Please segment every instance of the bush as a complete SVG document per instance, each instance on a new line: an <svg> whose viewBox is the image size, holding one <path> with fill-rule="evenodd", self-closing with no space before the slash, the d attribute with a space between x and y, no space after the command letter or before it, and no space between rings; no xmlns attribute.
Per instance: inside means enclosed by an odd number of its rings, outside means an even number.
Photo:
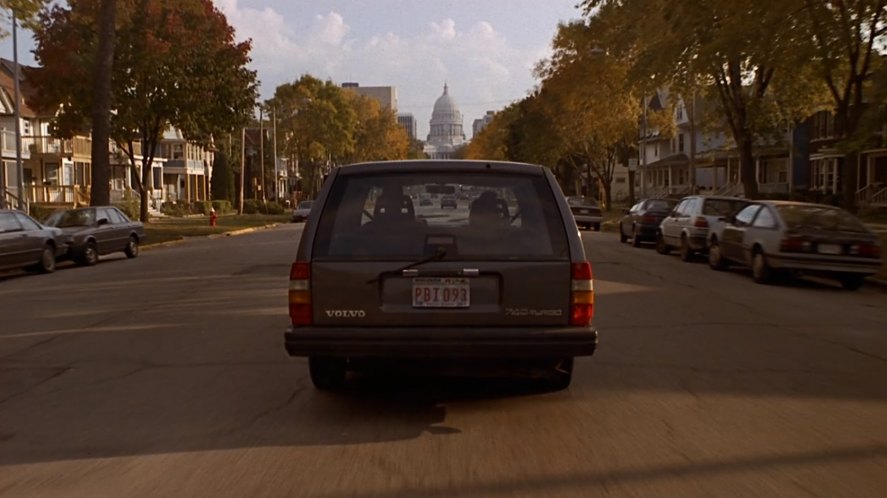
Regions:
<svg viewBox="0 0 887 498"><path fill-rule="evenodd" d="M266 203L262 210L263 214L274 215L281 215L285 213L285 208L278 203L273 201L271 201Z"/></svg>
<svg viewBox="0 0 887 498"><path fill-rule="evenodd" d="M187 207L184 203L164 202L161 206L161 212L167 216L178 217L182 217L188 214Z"/></svg>
<svg viewBox="0 0 887 498"><path fill-rule="evenodd" d="M30 216L42 223L53 213L61 209L57 207L36 205L33 204L29 206L29 212Z"/></svg>
<svg viewBox="0 0 887 498"><path fill-rule="evenodd" d="M213 207L213 203L209 201L195 201L191 207L191 211L195 214L209 215L210 212Z"/></svg>
<svg viewBox="0 0 887 498"><path fill-rule="evenodd" d="M232 212L233 210L231 202L227 200L212 200L212 206L218 214L226 214Z"/></svg>
<svg viewBox="0 0 887 498"><path fill-rule="evenodd" d="M260 203L254 199L244 199L243 212L245 214L255 214L259 212Z"/></svg>

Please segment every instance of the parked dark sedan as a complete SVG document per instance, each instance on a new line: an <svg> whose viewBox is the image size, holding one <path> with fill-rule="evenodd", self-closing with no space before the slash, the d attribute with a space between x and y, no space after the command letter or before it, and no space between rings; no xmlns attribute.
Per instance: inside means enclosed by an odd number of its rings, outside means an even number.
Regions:
<svg viewBox="0 0 887 498"><path fill-rule="evenodd" d="M655 242L657 231L662 220L667 217L677 202L667 199L643 199L626 211L620 222L620 242L625 242L631 238L633 246L638 247L643 241Z"/></svg>
<svg viewBox="0 0 887 498"><path fill-rule="evenodd" d="M109 206L103 207L99 206L54 212L45 224L59 228L65 233L69 247L68 256L80 265L93 265L98 262L99 256L121 251L130 259L138 256L140 242L146 238L143 223L130 220L127 216L115 207Z"/></svg>
<svg viewBox="0 0 887 498"><path fill-rule="evenodd" d="M65 237L60 229L43 226L35 220L21 212L13 210L0 210L0 270L20 268L32 269L47 273L55 270L57 257L62 256L67 250L67 246L64 242Z"/></svg>
<svg viewBox="0 0 887 498"><path fill-rule="evenodd" d="M845 289L854 290L863 285L865 277L876 273L881 266L881 249L878 238L857 218L845 210L827 205L780 201L762 201L751 203L733 216L726 217L721 236L710 241L709 264L713 269L722 270L732 262L751 267L754 280L759 283L769 283L778 272L793 272L820 275L837 279Z"/></svg>

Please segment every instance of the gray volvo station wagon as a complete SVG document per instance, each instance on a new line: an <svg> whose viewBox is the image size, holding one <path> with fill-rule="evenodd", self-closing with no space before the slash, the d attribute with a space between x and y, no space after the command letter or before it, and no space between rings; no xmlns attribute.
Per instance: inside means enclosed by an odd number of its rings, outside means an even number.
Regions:
<svg viewBox="0 0 887 498"><path fill-rule="evenodd" d="M308 357L311 379L317 389L332 390L345 387L347 373L369 365L465 360L525 367L532 375L547 378L557 390L570 386L574 357L593 355L597 345L597 332L592 326L594 295L592 274L572 212L552 173L545 167L520 163L469 161L395 161L346 165L333 170L325 182L304 229L290 276L289 309L292 324L285 333L285 348L291 356ZM422 204L419 199L447 196L460 199L455 208L443 209L438 202Z"/></svg>

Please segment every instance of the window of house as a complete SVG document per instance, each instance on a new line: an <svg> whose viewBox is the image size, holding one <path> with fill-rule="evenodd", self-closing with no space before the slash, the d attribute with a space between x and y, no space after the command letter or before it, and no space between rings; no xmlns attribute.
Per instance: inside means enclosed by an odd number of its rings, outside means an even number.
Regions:
<svg viewBox="0 0 887 498"><path fill-rule="evenodd" d="M626 178L622 177L617 177L619 178L615 178L615 183L619 184L623 184L626 183Z"/></svg>
<svg viewBox="0 0 887 498"><path fill-rule="evenodd" d="M685 148L684 139L684 134L682 133L678 135L678 151L680 152L684 152L684 146Z"/></svg>
<svg viewBox="0 0 887 498"><path fill-rule="evenodd" d="M682 120L684 112L683 105L679 105L676 110L676 116L677 120Z"/></svg>
<svg viewBox="0 0 887 498"><path fill-rule="evenodd" d="M184 151L183 144L173 144L172 147L172 159L183 159L184 157Z"/></svg>
<svg viewBox="0 0 887 498"><path fill-rule="evenodd" d="M59 185L59 165L56 163L45 163L45 181L50 185Z"/></svg>

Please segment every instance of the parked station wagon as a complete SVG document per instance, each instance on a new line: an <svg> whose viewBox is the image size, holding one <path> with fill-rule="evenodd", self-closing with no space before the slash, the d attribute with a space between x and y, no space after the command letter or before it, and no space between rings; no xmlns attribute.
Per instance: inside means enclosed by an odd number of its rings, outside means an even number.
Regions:
<svg viewBox="0 0 887 498"><path fill-rule="evenodd" d="M345 386L347 372L369 364L459 359L524 365L552 381L555 388L567 388L572 377L573 357L594 354L598 333L591 325L594 301L592 272L568 204L551 172L543 166L502 162L458 161L398 161L355 164L338 168L330 174L314 206L323 210L307 221L290 274L289 309L292 324L285 334L285 345L289 355L308 357L311 379L318 389L335 389ZM471 190L473 199L452 209L435 206L414 207L414 198L431 191L439 193L458 189Z"/></svg>

